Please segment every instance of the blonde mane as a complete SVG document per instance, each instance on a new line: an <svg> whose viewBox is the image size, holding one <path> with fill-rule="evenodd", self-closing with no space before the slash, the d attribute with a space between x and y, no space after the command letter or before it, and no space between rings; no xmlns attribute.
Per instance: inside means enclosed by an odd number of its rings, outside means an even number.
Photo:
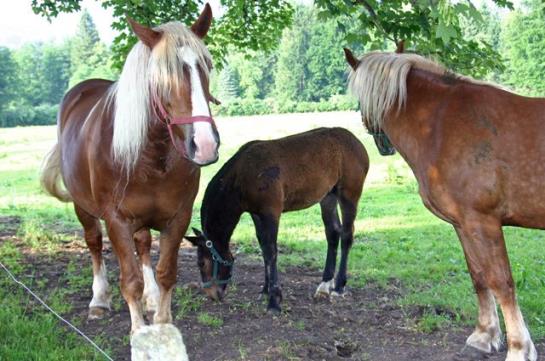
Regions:
<svg viewBox="0 0 545 361"><path fill-rule="evenodd" d="M398 112L405 105L407 94L407 78L409 71L413 68L424 70L439 75L446 75L461 80L476 84L496 86L495 84L480 81L451 72L441 65L431 60L415 54L407 53L401 53L372 52L363 56L356 70L351 70L349 77L349 87L352 93L359 98L362 114L375 130L380 128L384 117L397 103Z"/></svg>
<svg viewBox="0 0 545 361"><path fill-rule="evenodd" d="M128 172L132 171L141 154L142 149L146 142L149 125L153 120L152 99L168 100L171 93L174 89L179 89L184 80L183 61L180 49L184 47L189 47L194 51L197 57L197 61L205 76L209 77L209 64L211 64L211 56L203 42L189 29L179 22L169 22L153 29L163 33L160 42L151 50L140 41L133 47L127 58L118 82L112 88L110 94L111 99L115 101L115 112L113 130L112 150L114 159Z"/></svg>

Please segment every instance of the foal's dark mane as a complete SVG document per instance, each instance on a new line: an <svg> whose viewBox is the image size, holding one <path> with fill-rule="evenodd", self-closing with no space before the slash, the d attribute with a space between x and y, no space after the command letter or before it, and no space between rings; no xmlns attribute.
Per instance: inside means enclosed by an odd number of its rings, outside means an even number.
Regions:
<svg viewBox="0 0 545 361"><path fill-rule="evenodd" d="M236 183L236 179L233 173L236 169L233 165L237 162L241 154L252 145L260 141L252 141L245 144L225 163L211 180L208 185L203 198L201 210L201 222L204 234L211 239L222 244L228 241L243 211L240 201L240 190Z"/></svg>

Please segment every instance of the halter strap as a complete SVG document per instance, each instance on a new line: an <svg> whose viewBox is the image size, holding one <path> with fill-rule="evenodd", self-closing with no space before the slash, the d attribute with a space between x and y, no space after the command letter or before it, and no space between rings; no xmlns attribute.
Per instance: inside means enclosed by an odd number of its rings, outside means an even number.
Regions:
<svg viewBox="0 0 545 361"><path fill-rule="evenodd" d="M212 255L213 263L214 261L213 268L213 275L210 281L202 282L202 288L210 288L213 284L219 285L228 284L231 280L231 275L227 280L222 280L218 279L219 265L221 264L224 266L232 268L234 266L234 262L228 261L222 258L218 251L215 248L212 241L207 240L205 245Z"/></svg>
<svg viewBox="0 0 545 361"><path fill-rule="evenodd" d="M179 117L173 117L167 112L162 103L156 96L153 99L155 106L159 111L159 117L167 126L171 140L176 150L183 155L185 155L185 150L178 148L175 141L174 134L172 126L177 125L192 124L196 122L207 122L213 125L216 124L211 116L201 116Z"/></svg>

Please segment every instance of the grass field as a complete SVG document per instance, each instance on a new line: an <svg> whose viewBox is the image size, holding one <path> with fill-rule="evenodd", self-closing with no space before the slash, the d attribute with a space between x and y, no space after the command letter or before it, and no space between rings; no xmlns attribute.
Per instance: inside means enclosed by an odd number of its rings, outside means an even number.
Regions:
<svg viewBox="0 0 545 361"><path fill-rule="evenodd" d="M355 243L349 261L350 287L362 287L371 282L387 287L393 284L400 285L403 295L398 301L402 306L422 308L423 312L417 327L426 332L455 325L474 324L476 316L476 301L460 245L451 226L441 221L424 208L418 194L418 186L406 164L399 156L379 157L372 140L360 124L357 113L323 113L317 114L224 118L217 120L222 140L220 163L203 168L201 186L194 210L192 225L199 227L199 205L208 181L224 162L245 142L254 139L271 139L321 126L340 126L348 128L364 142L371 159L371 167L360 204L356 225ZM56 132L54 127L0 129L0 214L2 218L14 216L21 220L16 233L25 246L44 257L61 249L66 238L72 237L79 228L71 207L43 194L38 185L38 176L41 159L55 142ZM91 358L88 347L75 336L62 330L51 316L36 306L30 307L29 299L0 272L0 360L31 359L74 359ZM506 228L505 233L520 304L535 341L545 337L545 254L541 251L545 245L545 232L513 228ZM326 244L318 206L282 216L279 237L281 267L294 264L320 269L324 265ZM244 215L232 238L239 251L249 255L260 256L251 219ZM22 262L20 249L10 242L3 242L0 246L0 260L19 274L33 266ZM74 290L90 282L90 260L86 266L74 270ZM71 290L56 290L48 295L48 301L62 310L70 305L62 304L62 293ZM3 222L0 227L10 227Z"/></svg>

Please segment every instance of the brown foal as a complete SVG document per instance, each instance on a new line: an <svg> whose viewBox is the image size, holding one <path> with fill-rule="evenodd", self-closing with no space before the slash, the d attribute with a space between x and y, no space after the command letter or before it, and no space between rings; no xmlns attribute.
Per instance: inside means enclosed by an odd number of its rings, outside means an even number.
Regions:
<svg viewBox="0 0 545 361"><path fill-rule="evenodd" d="M495 299L499 302L505 320L508 348L507 361L537 360L537 354L517 303L514 285L502 230L504 225L544 229L545 225L545 195L542 189L545 177L545 99L520 97L495 86L450 73L441 66L417 55L388 53L370 53L358 60L345 48L346 59L351 66L350 83L352 90L360 99L363 120L382 154L393 153L392 144L411 167L419 184L420 194L426 207L437 216L453 225L459 237L478 298L479 315L476 329L466 341L467 345L487 353L501 346L501 334Z"/></svg>
<svg viewBox="0 0 545 361"><path fill-rule="evenodd" d="M348 255L353 242L354 226L358 204L369 165L368 155L362 143L350 132L342 128L320 128L274 140L249 142L241 147L233 157L229 159L212 179L207 187L201 207L201 218L202 232L195 230L197 237L185 237L198 246L198 261L205 292L213 299L221 299L229 281L234 260L229 249L230 238L242 214L247 211L251 215L264 259L265 277L262 293L268 295L268 310L279 312L282 296L277 269L277 236L282 213L304 209L316 204L320 204L327 242L327 256L321 283L316 292L317 296L343 293L347 280L347 269ZM341 255L337 275L334 280L339 239ZM341 209L342 223L337 209Z"/></svg>
<svg viewBox="0 0 545 361"><path fill-rule="evenodd" d="M119 260L121 291L130 309L132 332L144 324L141 301L144 297L147 311L154 312L154 323L171 323L171 295L176 279L178 248L190 220L193 203L197 193L201 166L216 161L219 138L209 110L208 76L212 61L202 39L208 31L213 16L208 3L190 30L178 22L171 22L152 29L128 19L133 30L140 40L129 53L119 81L114 83L106 80L87 80L73 87L65 96L61 104L58 119L58 143L50 154L42 175L42 184L49 193L64 201L73 201L77 216L83 226L87 244L91 252L93 268L93 297L90 304L89 318L100 318L110 306L110 295L105 266L102 256L102 237L100 219L104 220L113 249ZM156 267L158 286L155 281L150 258L151 237L150 229L160 230L160 258ZM135 256L135 250L140 257L141 267Z"/></svg>

